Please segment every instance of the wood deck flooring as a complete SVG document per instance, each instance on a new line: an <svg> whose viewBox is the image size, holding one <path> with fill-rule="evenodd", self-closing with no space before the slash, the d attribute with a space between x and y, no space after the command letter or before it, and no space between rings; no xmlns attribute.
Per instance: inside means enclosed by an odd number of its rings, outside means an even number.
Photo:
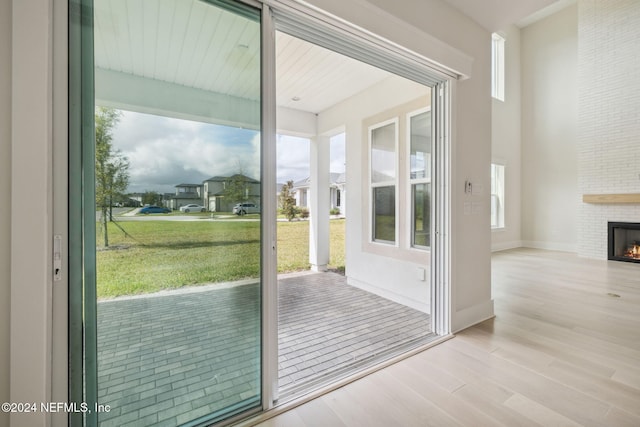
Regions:
<svg viewBox="0 0 640 427"><path fill-rule="evenodd" d="M493 254L493 289L496 317L457 334L455 338L261 423L263 427L378 426L640 426L640 265L617 262L582 259L572 254L528 249L520 249Z"/></svg>
<svg viewBox="0 0 640 427"><path fill-rule="evenodd" d="M426 340L430 335L430 315L348 285L344 276L334 273L315 273L279 278L279 320L278 330L279 352L279 378L280 396L291 395L305 390L319 382L324 383L353 371L364 364L382 361L390 351L409 344Z"/></svg>
<svg viewBox="0 0 640 427"><path fill-rule="evenodd" d="M99 414L100 427L148 426L177 426L202 416L224 410L227 406L240 402L259 403L260 383L260 290L258 284L247 281L230 286L191 288L184 290L98 302L98 397L101 404L110 406L112 411ZM357 365L387 356L384 351L429 336L429 315L347 285L344 276L333 273L316 273L290 276L279 280L279 378L282 394L295 394L305 387L333 375L340 375Z"/></svg>

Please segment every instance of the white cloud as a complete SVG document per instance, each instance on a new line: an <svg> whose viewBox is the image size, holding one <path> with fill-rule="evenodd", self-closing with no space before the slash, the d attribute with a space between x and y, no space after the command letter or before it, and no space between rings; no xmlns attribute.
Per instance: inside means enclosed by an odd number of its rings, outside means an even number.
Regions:
<svg viewBox="0 0 640 427"><path fill-rule="evenodd" d="M310 154L309 149L309 139L304 138L279 135L277 141L277 161L277 182L284 183L290 180L297 181L309 177Z"/></svg>
<svg viewBox="0 0 640 427"><path fill-rule="evenodd" d="M241 172L255 179L260 179L261 155L261 138L258 132L249 130L125 111L113 133L114 147L120 150L130 159L130 192L141 192L147 190L162 192L173 192L175 185L183 183L200 183L204 180L213 176L227 176ZM299 180L309 177L309 139L288 136L277 136L277 181ZM340 172L344 170L344 137L333 137L331 143L331 172Z"/></svg>
<svg viewBox="0 0 640 427"><path fill-rule="evenodd" d="M215 175L226 176L240 172L259 179L260 157L259 145L260 137L256 132L252 131L130 112L125 111L118 126L114 131L114 146L119 149L130 159L130 191L154 190L164 192L172 192L174 186L181 183L200 183L205 179Z"/></svg>
<svg viewBox="0 0 640 427"><path fill-rule="evenodd" d="M344 132L335 136L330 139L330 172L341 173L345 172L346 157L346 136Z"/></svg>

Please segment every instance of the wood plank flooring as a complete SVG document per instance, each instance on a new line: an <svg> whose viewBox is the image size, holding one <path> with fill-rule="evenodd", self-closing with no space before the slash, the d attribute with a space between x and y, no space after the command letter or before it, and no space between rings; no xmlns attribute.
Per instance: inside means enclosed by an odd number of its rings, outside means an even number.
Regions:
<svg viewBox="0 0 640 427"><path fill-rule="evenodd" d="M266 427L375 426L640 426L640 265L583 259L572 254L528 249L520 249L493 254L493 289L496 317L457 334L455 338L266 421L258 425Z"/></svg>

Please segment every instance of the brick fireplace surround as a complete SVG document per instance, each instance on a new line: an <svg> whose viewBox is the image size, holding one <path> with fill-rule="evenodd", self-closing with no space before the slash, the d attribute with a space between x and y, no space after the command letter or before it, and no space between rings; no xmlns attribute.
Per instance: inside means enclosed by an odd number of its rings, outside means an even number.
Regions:
<svg viewBox="0 0 640 427"><path fill-rule="evenodd" d="M603 195L640 194L640 57L637 53L637 42L640 38L640 27L634 24L640 20L640 2L615 0L606 2L594 1L579 1L578 6L578 33L580 42L578 48L578 131L577 138L578 160L578 191L580 195L577 223L578 254L585 257L603 259L608 259L608 222L640 223L640 201L634 202L607 201L598 203L583 201L582 195Z"/></svg>

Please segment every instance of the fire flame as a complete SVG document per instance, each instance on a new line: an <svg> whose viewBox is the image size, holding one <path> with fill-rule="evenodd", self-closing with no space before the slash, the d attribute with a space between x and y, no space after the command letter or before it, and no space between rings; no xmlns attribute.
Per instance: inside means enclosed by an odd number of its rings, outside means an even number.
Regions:
<svg viewBox="0 0 640 427"><path fill-rule="evenodd" d="M635 259L640 259L640 243L638 242L634 242L634 244L630 245L627 250L624 256Z"/></svg>

